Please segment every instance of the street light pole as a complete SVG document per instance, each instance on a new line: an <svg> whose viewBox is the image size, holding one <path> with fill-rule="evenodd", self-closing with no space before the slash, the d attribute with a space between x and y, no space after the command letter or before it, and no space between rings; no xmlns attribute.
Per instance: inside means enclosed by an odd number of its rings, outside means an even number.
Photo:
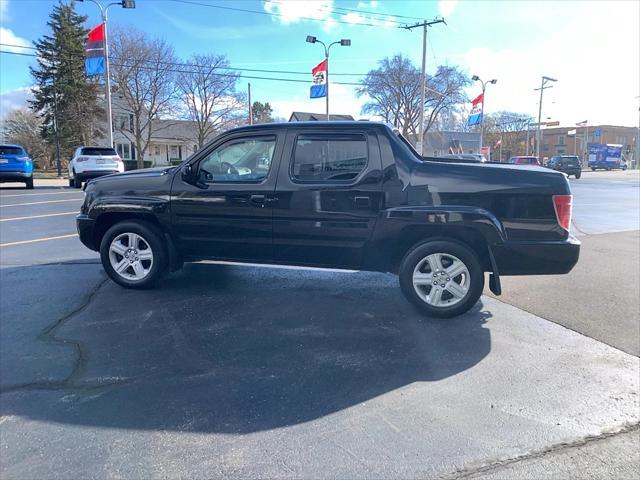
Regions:
<svg viewBox="0 0 640 480"><path fill-rule="evenodd" d="M108 3L105 8L96 0L88 0L97 5L100 9L104 35L105 74L105 99L107 106L107 118L109 137L109 146L114 148L113 135L112 106L111 99L110 72L109 49L107 20L107 13L110 6L118 5L126 9L130 9L135 8L135 0L123 0L118 2ZM83 0L78 0L82 2Z"/></svg>
<svg viewBox="0 0 640 480"><path fill-rule="evenodd" d="M325 75L326 93L325 97L326 101L326 120L329 121L330 119L329 106L329 55L331 46L338 44L342 46L351 46L351 39L342 39L339 41L331 42L328 46L323 42L316 37L308 35L306 38L306 43L320 43L324 48L326 68Z"/></svg>
<svg viewBox="0 0 640 480"><path fill-rule="evenodd" d="M543 91L548 88L552 88L552 85L547 85L548 82L557 82L557 79L545 76L542 76L541 84L541 88L534 90L540 90L539 108L538 117L538 122L536 134L536 155L539 161L540 159L540 153L541 131L542 104L543 95Z"/></svg>
<svg viewBox="0 0 640 480"><path fill-rule="evenodd" d="M498 79L493 79L489 81L485 82L481 80L479 76L475 75L472 78L473 81L479 81L482 86L482 103L480 121L480 132L479 149L479 153L482 148L483 144L483 138L484 116L485 94L487 84L496 84Z"/></svg>

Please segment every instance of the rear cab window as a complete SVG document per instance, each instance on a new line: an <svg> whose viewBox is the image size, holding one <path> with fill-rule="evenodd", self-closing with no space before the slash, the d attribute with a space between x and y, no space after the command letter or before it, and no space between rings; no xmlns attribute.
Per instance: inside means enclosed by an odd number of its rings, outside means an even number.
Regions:
<svg viewBox="0 0 640 480"><path fill-rule="evenodd" d="M290 167L290 177L293 181L301 183L336 183L353 181L365 170L368 164L368 152L366 135L359 133L351 134L301 134L296 137L293 155Z"/></svg>
<svg viewBox="0 0 640 480"><path fill-rule="evenodd" d="M81 155L94 156L115 156L117 155L116 151L112 148L104 147L83 147L80 152Z"/></svg>

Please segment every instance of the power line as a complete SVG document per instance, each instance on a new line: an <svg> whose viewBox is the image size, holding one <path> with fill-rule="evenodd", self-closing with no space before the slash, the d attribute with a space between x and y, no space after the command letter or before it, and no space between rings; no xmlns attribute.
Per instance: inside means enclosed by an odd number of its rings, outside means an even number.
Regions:
<svg viewBox="0 0 640 480"><path fill-rule="evenodd" d="M289 82L310 84L308 80L273 77L250 76L246 75L239 75L228 73L211 73L209 75L225 77L234 77L248 79ZM197 71L177 69L173 68L165 68L164 71L168 71L176 73L184 73L186 74L201 73ZM37 54L5 51L0 49L0 53L23 56L33 57L37 57ZM334 84L357 86L361 86L361 83L349 82L334 82ZM134 66L123 63L112 63L112 65L125 68L131 68ZM158 70L154 67L140 66L135 66L136 69L149 70Z"/></svg>
<svg viewBox="0 0 640 480"><path fill-rule="evenodd" d="M212 4L191 0L169 0L178 3L196 5L211 8L250 13L280 17L285 17L287 16L280 13L253 10ZM343 24L376 27L382 26L379 24L359 22L358 23L332 19L334 22ZM310 17L297 17L301 20L317 21L324 20ZM402 28L404 24L397 22L393 22L398 24L396 28ZM368 20L378 21L378 19L373 19L369 18Z"/></svg>
<svg viewBox="0 0 640 480"><path fill-rule="evenodd" d="M376 16L383 17L385 22L391 22L402 26L406 25L406 22L399 22L394 18L405 18L414 20L418 20L421 18L379 12L375 12L349 8L343 7L333 7L315 6L315 9L337 15L345 15L349 13L356 13L361 17L373 21L382 21L382 19L376 18ZM270 1L275 5L284 6L283 2L275 0ZM324 19L313 19L319 21ZM351 22L347 22L345 23L355 24ZM365 13L366 17L361 15ZM379 24L374 26L380 26Z"/></svg>
<svg viewBox="0 0 640 480"><path fill-rule="evenodd" d="M282 70L260 69L244 68L228 66L226 67L220 67L221 69L239 71L243 71L261 73L287 74L298 75L310 75L310 71L292 71ZM389 75L381 72L353 73L337 72L331 74L338 76L359 76L363 77L369 75L384 76ZM197 68L209 66L211 65L204 65L191 63L177 62L158 62L158 63L183 67L193 67ZM16 44L0 43L0 46L7 47L20 48L34 50L38 49L35 47L18 45ZM8 54L12 52L4 52Z"/></svg>

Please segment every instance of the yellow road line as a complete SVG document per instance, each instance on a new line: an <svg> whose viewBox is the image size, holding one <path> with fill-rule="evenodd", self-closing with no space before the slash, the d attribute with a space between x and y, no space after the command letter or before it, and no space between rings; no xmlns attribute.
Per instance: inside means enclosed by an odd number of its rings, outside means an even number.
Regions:
<svg viewBox="0 0 640 480"><path fill-rule="evenodd" d="M13 242L4 243L0 244L0 247L5 247L33 243L54 240L76 237L79 235L76 233L70 234L52 237L48 237L36 239L19 241Z"/></svg>
<svg viewBox="0 0 640 480"><path fill-rule="evenodd" d="M0 205L0 208L19 206L37 205L42 204L58 203L67 202L76 202L84 200L81 198L75 198L77 199L56 200L48 201L34 202L15 204L10 204Z"/></svg>
<svg viewBox="0 0 640 480"><path fill-rule="evenodd" d="M17 217L2 219L0 219L0 222L14 221L21 220L25 220L43 218L50 217L70 215L77 215L79 211L75 211L71 212L68 212L49 214L31 216Z"/></svg>

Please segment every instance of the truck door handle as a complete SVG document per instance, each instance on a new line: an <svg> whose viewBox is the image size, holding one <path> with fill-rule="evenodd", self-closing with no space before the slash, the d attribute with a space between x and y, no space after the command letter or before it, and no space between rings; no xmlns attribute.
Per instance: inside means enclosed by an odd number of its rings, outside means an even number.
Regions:
<svg viewBox="0 0 640 480"><path fill-rule="evenodd" d="M371 200L370 197L366 196L358 196L354 197L354 203L356 207L357 208L370 208L371 204Z"/></svg>

